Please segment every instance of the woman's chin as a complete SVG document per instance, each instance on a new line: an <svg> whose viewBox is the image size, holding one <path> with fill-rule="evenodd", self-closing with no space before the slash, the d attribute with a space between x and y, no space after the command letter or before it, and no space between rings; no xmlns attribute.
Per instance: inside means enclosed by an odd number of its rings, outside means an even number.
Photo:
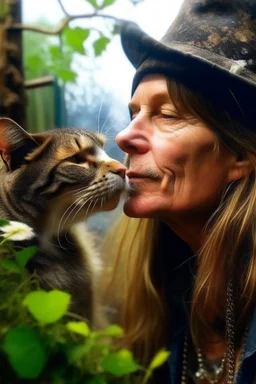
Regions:
<svg viewBox="0 0 256 384"><path fill-rule="evenodd" d="M102 206L102 211L109 211L113 210L118 206L120 199L120 193L114 196Z"/></svg>
<svg viewBox="0 0 256 384"><path fill-rule="evenodd" d="M138 218L147 218L154 217L154 215L151 208L151 205L141 202L139 198L137 197L132 197L125 202L123 208L124 213L129 217Z"/></svg>

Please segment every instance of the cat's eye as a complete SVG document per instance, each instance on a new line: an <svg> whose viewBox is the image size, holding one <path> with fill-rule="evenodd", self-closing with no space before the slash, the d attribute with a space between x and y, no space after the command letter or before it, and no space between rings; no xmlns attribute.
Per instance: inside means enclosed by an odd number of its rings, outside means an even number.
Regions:
<svg viewBox="0 0 256 384"><path fill-rule="evenodd" d="M83 159L79 153L74 154L71 158L71 162L72 161L75 163L79 164L86 161L84 158Z"/></svg>
<svg viewBox="0 0 256 384"><path fill-rule="evenodd" d="M84 163L86 162L86 158L83 156L81 156L81 153L76 153L70 156L65 158L64 161L72 162L73 163L77 164Z"/></svg>

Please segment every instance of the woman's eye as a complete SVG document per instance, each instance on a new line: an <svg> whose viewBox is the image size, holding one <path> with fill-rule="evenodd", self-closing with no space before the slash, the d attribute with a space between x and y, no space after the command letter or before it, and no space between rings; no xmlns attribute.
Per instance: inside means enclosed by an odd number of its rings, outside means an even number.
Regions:
<svg viewBox="0 0 256 384"><path fill-rule="evenodd" d="M139 112L134 112L133 114L132 112L131 119L132 120L133 120L137 117L138 113Z"/></svg>
<svg viewBox="0 0 256 384"><path fill-rule="evenodd" d="M162 117L165 119L169 119L174 118L174 116L166 114L162 114Z"/></svg>
<svg viewBox="0 0 256 384"><path fill-rule="evenodd" d="M177 117L173 114L161 112L160 115L163 119L173 119Z"/></svg>

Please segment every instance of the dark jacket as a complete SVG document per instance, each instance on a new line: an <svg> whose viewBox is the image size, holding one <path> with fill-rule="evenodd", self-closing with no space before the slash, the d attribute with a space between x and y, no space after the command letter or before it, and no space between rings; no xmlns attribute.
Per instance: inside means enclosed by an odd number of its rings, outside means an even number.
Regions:
<svg viewBox="0 0 256 384"><path fill-rule="evenodd" d="M236 384L256 384L256 308L254 311L249 329L247 341L245 346L245 350L236 382ZM184 327L181 327L176 334L176 335L172 340L170 347L171 353L168 363L167 367L165 367L165 373L166 375L168 370L169 378L161 382L161 384L180 384L181 375L182 355L183 346L184 338Z"/></svg>
<svg viewBox="0 0 256 384"><path fill-rule="evenodd" d="M181 379L182 359L185 332L188 327L191 297L191 294L196 274L196 258L186 244L176 237L167 226L163 226L162 230L163 236L161 243L162 246L160 251L163 256L162 263L162 270L167 271L167 279L165 283L167 294L167 301L170 305L171 315L171 319L170 329L171 335L169 344L171 353L168 363L161 367L157 375L156 384L180 384ZM249 328L244 354L237 377L236 384L256 384L256 308L255 308Z"/></svg>

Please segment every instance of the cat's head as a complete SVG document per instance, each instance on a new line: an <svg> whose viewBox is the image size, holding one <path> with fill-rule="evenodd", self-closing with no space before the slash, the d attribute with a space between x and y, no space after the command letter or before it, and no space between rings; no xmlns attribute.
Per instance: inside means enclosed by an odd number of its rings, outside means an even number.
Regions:
<svg viewBox="0 0 256 384"><path fill-rule="evenodd" d="M13 121L6 118L0 118L0 169L1 185L0 189L1 207L0 213L8 218L24 222L35 227L39 223L39 228L47 225L52 226L57 225L64 229L74 223L84 220L86 216L96 211L114 209L118 203L120 194L125 188L125 167L119 162L110 158L103 149L104 139L101 135L78 129L57 129L38 134L29 134Z"/></svg>

